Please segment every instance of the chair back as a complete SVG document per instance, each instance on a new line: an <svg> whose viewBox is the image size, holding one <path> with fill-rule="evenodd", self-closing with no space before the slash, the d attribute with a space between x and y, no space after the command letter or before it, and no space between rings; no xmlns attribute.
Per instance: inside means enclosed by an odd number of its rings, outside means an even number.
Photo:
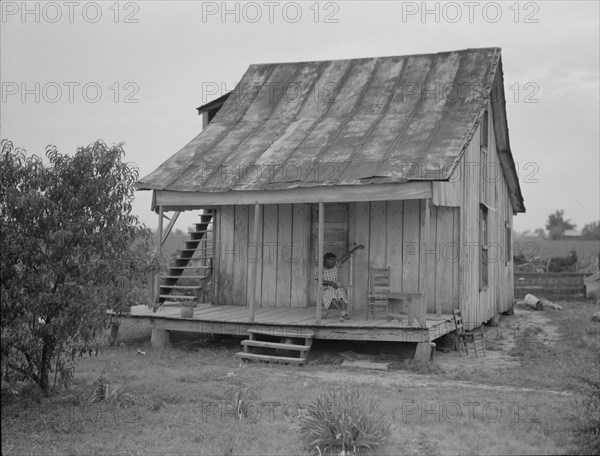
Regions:
<svg viewBox="0 0 600 456"><path fill-rule="evenodd" d="M369 273L369 300L385 300L389 299L390 287L390 267L386 268L370 268Z"/></svg>
<svg viewBox="0 0 600 456"><path fill-rule="evenodd" d="M457 334L462 335L465 333L462 317L461 310L459 309L454 309L452 310L453 314L453 317L457 333Z"/></svg>

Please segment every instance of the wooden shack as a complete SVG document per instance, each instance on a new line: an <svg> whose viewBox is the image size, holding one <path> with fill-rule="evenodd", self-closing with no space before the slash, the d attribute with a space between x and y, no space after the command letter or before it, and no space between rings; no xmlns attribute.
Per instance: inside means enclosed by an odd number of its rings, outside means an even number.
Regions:
<svg viewBox="0 0 600 456"><path fill-rule="evenodd" d="M157 331L178 330L242 334L271 330L273 336L289 331L311 338L429 342L454 329L451 314L453 308L461 308L467 328L474 328L513 306L513 264L511 254L512 215L525 210L509 143L500 48L484 48L420 55L324 61L251 65L234 91L197 109L203 117L203 132L136 185L139 190L153 190L152 209L159 213L161 239L167 235L162 219L168 212L197 211L202 217L167 277L161 282L157 300L166 306L157 312L136 308L131 316L151 321ZM342 254L358 244L364 245L341 270L341 280L348 289L351 314L347 321L321 320L319 291L312 272L324 252ZM366 319L369 269L390 267L390 299L404 319ZM187 300L199 301L193 318L183 319L167 303ZM179 285L182 276L189 280L195 275L203 278L197 285ZM426 322L415 326L414 315L425 317ZM410 293L419 296L414 302L403 299Z"/></svg>

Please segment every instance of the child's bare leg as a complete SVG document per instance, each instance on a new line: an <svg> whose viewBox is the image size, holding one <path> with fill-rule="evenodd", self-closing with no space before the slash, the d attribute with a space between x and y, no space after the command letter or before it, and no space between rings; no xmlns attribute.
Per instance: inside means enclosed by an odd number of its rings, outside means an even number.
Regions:
<svg viewBox="0 0 600 456"><path fill-rule="evenodd" d="M335 306L336 309L342 311L343 309L343 307L338 299L333 299L331 303Z"/></svg>

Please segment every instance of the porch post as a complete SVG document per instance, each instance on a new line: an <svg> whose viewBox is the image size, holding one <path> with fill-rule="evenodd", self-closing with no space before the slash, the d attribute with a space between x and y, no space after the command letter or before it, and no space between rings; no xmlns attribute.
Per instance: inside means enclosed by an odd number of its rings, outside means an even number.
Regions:
<svg viewBox="0 0 600 456"><path fill-rule="evenodd" d="M316 324L321 325L322 302L323 290L322 291L323 273L323 259L324 251L323 253L324 233L324 204L320 201L318 211L318 266L317 295L316 318Z"/></svg>
<svg viewBox="0 0 600 456"><path fill-rule="evenodd" d="M157 253L159 261L160 263L162 256L163 232L163 228L164 210L163 206L159 206L159 213L158 234L158 238ZM160 302L160 269L155 276L155 287L156 292L155 297Z"/></svg>
<svg viewBox="0 0 600 456"><path fill-rule="evenodd" d="M255 315L256 287L256 277L257 259L251 262L249 260L248 264L250 268L249 273L249 299L248 322L253 323ZM259 204L255 204L254 211L254 217L252 241L255 246L257 246L259 237L258 234L260 227L261 210L262 206Z"/></svg>
<svg viewBox="0 0 600 456"><path fill-rule="evenodd" d="M422 222L420 254L419 292L421 295L421 308L418 313L424 320L419 322L422 326L426 324L427 296L427 286L426 281L428 277L427 254L429 245L430 227L430 207L431 199L427 197L424 201L424 219Z"/></svg>

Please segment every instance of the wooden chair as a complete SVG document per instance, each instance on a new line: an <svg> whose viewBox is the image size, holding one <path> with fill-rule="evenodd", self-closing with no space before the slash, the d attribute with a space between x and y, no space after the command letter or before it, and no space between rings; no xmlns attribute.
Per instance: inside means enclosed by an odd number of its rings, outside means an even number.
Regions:
<svg viewBox="0 0 600 456"><path fill-rule="evenodd" d="M459 350L461 357L462 355L463 349L468 357L468 343L471 343L476 357L478 357L478 350L481 350L485 357L485 340L482 327L477 330L467 331L464 328L461 311L460 309L453 309L453 315L457 336L458 336Z"/></svg>
<svg viewBox="0 0 600 456"><path fill-rule="evenodd" d="M378 310L382 310L386 312L386 318L389 311L390 277L390 267L386 268L369 268L369 286L368 293L366 319L369 320L369 312L375 320L375 312Z"/></svg>

